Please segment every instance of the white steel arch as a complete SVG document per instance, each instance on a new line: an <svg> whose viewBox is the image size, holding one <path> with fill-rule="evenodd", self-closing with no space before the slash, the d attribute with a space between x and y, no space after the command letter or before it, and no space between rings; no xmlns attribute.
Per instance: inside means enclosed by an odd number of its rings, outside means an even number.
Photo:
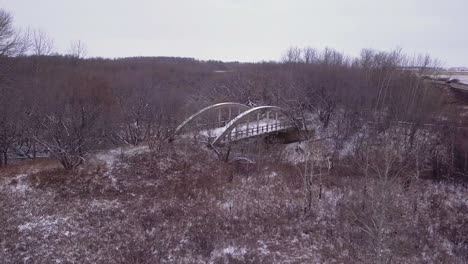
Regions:
<svg viewBox="0 0 468 264"><path fill-rule="evenodd" d="M243 110L247 110L251 108L247 106L247 105L239 103L233 102L223 102L225 103L220 103L212 105L209 106L202 109L189 117L182 122L176 129L174 133L174 135L178 135L186 125L187 125L192 121L203 114L208 111L225 108L236 107Z"/></svg>

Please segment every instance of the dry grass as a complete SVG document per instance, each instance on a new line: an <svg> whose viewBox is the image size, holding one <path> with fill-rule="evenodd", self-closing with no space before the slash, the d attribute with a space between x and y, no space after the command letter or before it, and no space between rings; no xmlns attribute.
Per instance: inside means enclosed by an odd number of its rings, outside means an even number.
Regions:
<svg viewBox="0 0 468 264"><path fill-rule="evenodd" d="M363 187L371 194L375 185L361 177L355 178L332 174L322 179L322 194L319 199L319 181L313 182L313 210L304 215L305 196L303 191L302 164L293 165L265 157L259 158L255 164L221 163L213 153L196 146L184 146L184 148L172 148L164 152L140 154L117 162L111 171L106 168L94 166L72 174L59 169L37 173L18 183L23 189L11 185L0 193L0 247L0 258L5 263L49 263L57 261L83 263L371 263L375 260L371 253L372 240L360 229L366 218L358 218L375 212L362 208L362 202L371 200L373 196L363 196ZM388 247L394 256L394 263L423 263L427 259L447 263L466 260L467 239L461 232L467 229L465 221L468 211L462 187L458 187L419 182L407 191L396 183L389 191L393 196L389 207L394 213L388 229L392 236Z"/></svg>
<svg viewBox="0 0 468 264"><path fill-rule="evenodd" d="M38 158L34 160L26 160L14 163L5 167L0 167L0 177L12 177L16 175L23 174L30 174L46 170L49 170L61 167L61 165L55 160L42 158Z"/></svg>

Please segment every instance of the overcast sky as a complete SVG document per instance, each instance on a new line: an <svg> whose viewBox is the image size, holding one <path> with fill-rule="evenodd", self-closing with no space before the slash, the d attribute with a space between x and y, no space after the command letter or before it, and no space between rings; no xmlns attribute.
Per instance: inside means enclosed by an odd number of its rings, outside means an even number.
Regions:
<svg viewBox="0 0 468 264"><path fill-rule="evenodd" d="M97 0L0 0L0 6L13 14L16 26L42 29L54 39L56 51L64 53L72 40L81 40L87 44L88 56L111 57L142 56L176 56L229 61L247 61L278 60L289 46L311 46L319 49L329 46L352 56L357 55L362 48L372 48L382 50L391 50L399 47L409 54L428 53L444 62L446 66L468 66L468 0L276 0Z"/></svg>

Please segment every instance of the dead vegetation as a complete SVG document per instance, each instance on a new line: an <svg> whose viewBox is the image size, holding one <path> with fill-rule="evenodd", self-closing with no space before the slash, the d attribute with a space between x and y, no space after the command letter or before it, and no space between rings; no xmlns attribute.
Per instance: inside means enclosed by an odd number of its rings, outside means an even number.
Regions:
<svg viewBox="0 0 468 264"><path fill-rule="evenodd" d="M1 258L6 263L32 262L151 263L314 263L423 263L429 260L444 263L462 263L466 260L468 227L465 220L468 214L466 187L445 183L434 184L429 181L419 179L406 184L400 178L379 176L369 171L368 176L346 176L334 173L324 174L320 180L316 177L311 181L310 189L305 189L303 175L305 163L279 162L267 156L259 157L254 164L220 162L210 150L176 141L166 152L150 152L118 158L112 169L113 180L107 177L105 169L97 167L86 169L77 174L61 169L39 172L2 186L0 194ZM310 201L310 210L303 210Z"/></svg>
<svg viewBox="0 0 468 264"><path fill-rule="evenodd" d="M12 16L0 9L0 30L7 33L0 36L0 263L425 263L467 263L468 241L467 208L468 150L466 131L467 119L460 114L467 99L420 77L430 75L436 69L428 56L413 61L399 50L384 53L364 48L358 58L350 58L332 49L292 48L287 51L282 62L248 63L228 63L181 58L162 58L84 59L85 46L79 41L72 44L69 55L51 55L50 39L39 31L33 33L34 45L32 56L23 56L28 42L12 26ZM291 115L311 119L304 142L286 145L272 144L273 140L248 140L213 151L202 138L172 139L174 129L183 118L206 106L224 101L231 101L252 105L274 105L284 107Z"/></svg>

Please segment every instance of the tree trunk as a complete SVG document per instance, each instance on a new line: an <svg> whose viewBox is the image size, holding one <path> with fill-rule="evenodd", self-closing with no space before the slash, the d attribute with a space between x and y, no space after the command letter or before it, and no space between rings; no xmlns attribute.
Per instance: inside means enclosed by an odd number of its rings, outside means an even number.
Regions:
<svg viewBox="0 0 468 264"><path fill-rule="evenodd" d="M36 159L37 154L36 143L36 142L31 143L33 144L33 159Z"/></svg>
<svg viewBox="0 0 468 264"><path fill-rule="evenodd" d="M7 152L6 150L3 154L3 163L5 167L8 163L8 157Z"/></svg>

